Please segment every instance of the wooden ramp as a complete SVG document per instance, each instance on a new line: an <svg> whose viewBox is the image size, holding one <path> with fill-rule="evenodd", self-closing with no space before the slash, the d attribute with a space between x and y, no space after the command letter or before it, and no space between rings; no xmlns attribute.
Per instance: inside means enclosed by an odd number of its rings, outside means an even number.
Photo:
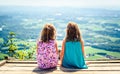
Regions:
<svg viewBox="0 0 120 74"><path fill-rule="evenodd" d="M1 62L0 67L0 74L120 74L120 60L111 60L107 61L86 61L90 63L89 65L88 63L88 69L69 69L58 66L57 67L57 68L46 70L42 70L37 67L37 62L35 61L1 61L0 64Z"/></svg>

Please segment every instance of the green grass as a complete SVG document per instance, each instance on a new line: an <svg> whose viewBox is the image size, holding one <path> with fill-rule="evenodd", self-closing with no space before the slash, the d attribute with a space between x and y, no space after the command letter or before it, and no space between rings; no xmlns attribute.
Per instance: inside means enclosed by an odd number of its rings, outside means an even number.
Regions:
<svg viewBox="0 0 120 74"><path fill-rule="evenodd" d="M0 53L0 60L3 60L5 56L9 56L6 54Z"/></svg>
<svg viewBox="0 0 120 74"><path fill-rule="evenodd" d="M108 59L104 57L99 55L94 55L96 56L92 56L88 58L84 58L87 60L99 60L102 59L100 60Z"/></svg>
<svg viewBox="0 0 120 74"><path fill-rule="evenodd" d="M85 59L88 60L93 60L102 59L106 59L106 58L100 55L96 54L97 53L107 53L105 54L110 55L116 57L120 59L120 53L119 52L115 52L103 50L101 49L93 48L89 46L87 46L86 45L85 50L86 55L91 54L95 54L95 56L92 56Z"/></svg>

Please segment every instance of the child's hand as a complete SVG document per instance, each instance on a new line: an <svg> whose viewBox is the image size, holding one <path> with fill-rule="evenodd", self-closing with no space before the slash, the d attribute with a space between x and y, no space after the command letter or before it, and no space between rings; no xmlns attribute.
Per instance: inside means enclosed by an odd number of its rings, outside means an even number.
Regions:
<svg viewBox="0 0 120 74"><path fill-rule="evenodd" d="M86 58L86 54L84 54L84 58Z"/></svg>
<svg viewBox="0 0 120 74"><path fill-rule="evenodd" d="M62 62L60 60L58 63L58 66L61 66Z"/></svg>

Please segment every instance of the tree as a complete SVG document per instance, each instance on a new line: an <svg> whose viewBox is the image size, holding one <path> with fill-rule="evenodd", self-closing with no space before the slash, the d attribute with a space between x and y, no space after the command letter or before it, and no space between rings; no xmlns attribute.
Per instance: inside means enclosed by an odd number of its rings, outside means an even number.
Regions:
<svg viewBox="0 0 120 74"><path fill-rule="evenodd" d="M8 39L8 43L9 49L8 50L9 56L13 57L13 56L15 52L16 49L17 51L17 47L14 43L14 41L16 34L13 32L9 32Z"/></svg>

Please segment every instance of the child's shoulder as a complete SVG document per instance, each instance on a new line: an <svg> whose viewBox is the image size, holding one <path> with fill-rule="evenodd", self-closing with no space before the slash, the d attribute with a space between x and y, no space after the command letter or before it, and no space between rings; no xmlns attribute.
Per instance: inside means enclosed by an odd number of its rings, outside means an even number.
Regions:
<svg viewBox="0 0 120 74"><path fill-rule="evenodd" d="M49 40L50 43L57 43L57 41L55 40Z"/></svg>
<svg viewBox="0 0 120 74"><path fill-rule="evenodd" d="M44 42L40 39L39 39L35 42L37 42L37 44L43 43Z"/></svg>
<svg viewBox="0 0 120 74"><path fill-rule="evenodd" d="M39 39L36 41L38 43L43 41Z"/></svg>

